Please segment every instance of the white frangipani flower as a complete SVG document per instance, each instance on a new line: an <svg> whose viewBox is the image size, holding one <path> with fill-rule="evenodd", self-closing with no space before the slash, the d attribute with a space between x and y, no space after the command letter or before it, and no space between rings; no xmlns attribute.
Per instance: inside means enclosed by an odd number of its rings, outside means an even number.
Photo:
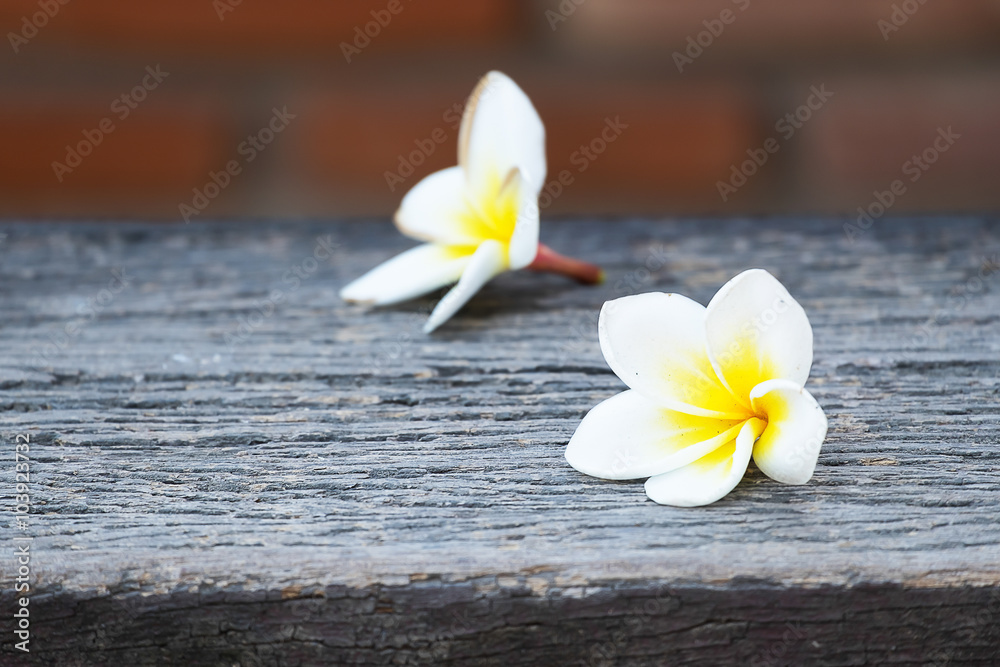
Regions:
<svg viewBox="0 0 1000 667"><path fill-rule="evenodd" d="M813 333L804 310L770 273L756 268L742 273L721 288L706 308L679 294L647 293L605 302L599 318L600 347L613 372L630 388L594 407L580 423L565 452L569 464L582 473L606 479L650 478L645 483L646 494L657 503L679 506L698 506L712 503L729 493L743 477L752 455L757 467L775 481L801 485L811 479L827 429L827 418L813 397L803 388L812 365Z"/></svg>
<svg viewBox="0 0 1000 667"><path fill-rule="evenodd" d="M346 300L381 306L411 299L457 281L457 285L437 304L423 330L430 333L460 309L485 283L504 271L530 268L564 273L584 282L600 282L602 272L596 267L560 256L539 243L539 216L538 197L546 178L545 133L542 122L526 94L507 76L494 70L482 78L466 105L460 129L458 145L458 165L427 176L405 195L394 220L401 233L428 242L402 253L344 287L339 294Z"/></svg>

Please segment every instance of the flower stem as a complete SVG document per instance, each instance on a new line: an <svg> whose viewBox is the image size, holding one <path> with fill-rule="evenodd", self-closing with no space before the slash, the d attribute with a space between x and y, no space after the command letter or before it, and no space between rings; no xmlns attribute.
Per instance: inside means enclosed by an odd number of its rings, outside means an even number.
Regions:
<svg viewBox="0 0 1000 667"><path fill-rule="evenodd" d="M569 277L582 284L594 285L604 282L604 272L600 267L583 261L561 255L540 242L535 260L527 268L534 271L558 273Z"/></svg>

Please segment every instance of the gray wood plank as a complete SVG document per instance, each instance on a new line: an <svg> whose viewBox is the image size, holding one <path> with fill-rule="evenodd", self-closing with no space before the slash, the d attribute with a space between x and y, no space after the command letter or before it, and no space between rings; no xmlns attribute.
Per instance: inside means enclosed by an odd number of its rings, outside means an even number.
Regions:
<svg viewBox="0 0 1000 667"><path fill-rule="evenodd" d="M0 250L0 385L3 499L13 503L15 435L31 436L32 507L27 530L4 529L5 541L32 536L31 656L15 651L10 631L0 637L0 664L503 664L996 664L1000 657L1000 222L987 218L882 220L852 243L837 219L776 219L545 221L542 240L558 250L603 264L609 279L600 287L581 287L554 275L506 274L487 286L461 313L430 337L419 331L435 297L373 312L339 302L338 287L410 244L385 221L330 223L237 222L180 227L131 224L6 224ZM816 351L810 386L832 424L813 481L802 487L778 485L753 468L733 494L705 509L662 508L645 499L641 482L608 482L579 475L563 461L564 446L586 410L623 387L602 361L595 322L604 300L642 291L678 291L705 303L732 275L752 266L770 269L805 307L814 326ZM9 622L17 562L0 558L0 610ZM311 262L320 241L335 246L331 259Z"/></svg>

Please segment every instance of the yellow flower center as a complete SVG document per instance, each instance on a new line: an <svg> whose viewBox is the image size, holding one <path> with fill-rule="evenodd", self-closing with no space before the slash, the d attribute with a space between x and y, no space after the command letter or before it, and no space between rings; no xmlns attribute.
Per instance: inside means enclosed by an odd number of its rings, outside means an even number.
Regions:
<svg viewBox="0 0 1000 667"><path fill-rule="evenodd" d="M516 179L502 180L498 172L493 172L487 180L487 184L481 193L477 193L478 201L468 201L466 209L462 216L462 224L469 233L482 240L495 240L507 245L510 241L517 223L520 181Z"/></svg>

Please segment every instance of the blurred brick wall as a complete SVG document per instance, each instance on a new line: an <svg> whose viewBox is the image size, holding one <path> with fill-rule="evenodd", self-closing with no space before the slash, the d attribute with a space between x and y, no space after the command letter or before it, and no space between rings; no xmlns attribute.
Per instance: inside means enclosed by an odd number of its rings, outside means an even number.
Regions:
<svg viewBox="0 0 1000 667"><path fill-rule="evenodd" d="M0 140L0 216L136 216L180 220L183 204L191 219L230 216L312 216L392 213L404 191L428 172L454 164L458 112L479 76L493 68L512 75L534 100L547 126L550 180L566 169L573 182L542 197L548 213L853 211L899 178L907 184L893 211L1000 209L1000 1L921 1L637 0L377 0L366 2L207 0L140 3L100 0L6 0L0 7L7 42L0 63ZM619 128L612 143L600 138L608 122ZM951 127L950 143L935 140ZM345 56L344 42L359 45Z"/></svg>

